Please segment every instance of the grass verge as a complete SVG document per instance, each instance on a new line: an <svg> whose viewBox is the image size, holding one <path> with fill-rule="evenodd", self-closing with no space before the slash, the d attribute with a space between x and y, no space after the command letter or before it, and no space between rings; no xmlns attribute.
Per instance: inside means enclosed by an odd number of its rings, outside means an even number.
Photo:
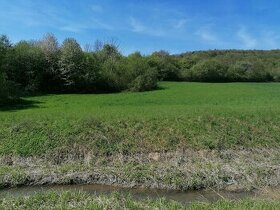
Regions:
<svg viewBox="0 0 280 210"><path fill-rule="evenodd" d="M15 198L4 198L0 199L0 209L46 209L110 209L159 209L171 209L173 210L178 209L198 210L205 209L230 210L234 209L243 210L275 210L280 208L280 204L279 200L251 199L235 201L223 200L212 203L193 203L188 205L184 205L176 202L164 199L165 198L154 200L136 200L128 195L125 196L117 193L110 196L95 196L80 192L74 193L66 192L62 193L50 192L40 193L34 196Z"/></svg>

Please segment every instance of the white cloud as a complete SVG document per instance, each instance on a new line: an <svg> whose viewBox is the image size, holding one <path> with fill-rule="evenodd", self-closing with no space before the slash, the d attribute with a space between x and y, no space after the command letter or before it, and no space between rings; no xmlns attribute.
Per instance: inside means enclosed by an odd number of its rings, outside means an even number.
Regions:
<svg viewBox="0 0 280 210"><path fill-rule="evenodd" d="M131 24L132 31L137 33L141 33L153 36L162 36L166 33L164 31L158 28L152 28L154 27L144 25L143 23L133 17L130 17L129 20L130 26Z"/></svg>
<svg viewBox="0 0 280 210"><path fill-rule="evenodd" d="M112 26L102 22L97 19L91 19L90 21L79 23L81 22L67 22L59 28L59 29L63 31L76 32L76 33L80 32L84 30L91 29L97 29L113 30L114 28Z"/></svg>
<svg viewBox="0 0 280 210"><path fill-rule="evenodd" d="M25 0L20 3L16 4L8 4L5 13L0 13L0 19L5 20L8 16L10 21L12 21L23 26L30 27L48 27L64 31L73 32L78 33L88 29L96 29L113 30L112 26L102 21L97 17L93 15L91 18L84 20L83 16L76 17L71 11L65 9L59 8L53 6L48 4L44 4L39 12L37 9L37 4L32 1L25 3ZM100 12L103 10L101 6L95 5L90 9ZM4 24L0 23L0 26Z"/></svg>
<svg viewBox="0 0 280 210"><path fill-rule="evenodd" d="M62 26L60 29L60 30L65 31L77 33L81 31L82 29L79 27L72 26L68 25L69 26L65 25L67 26Z"/></svg>
<svg viewBox="0 0 280 210"><path fill-rule="evenodd" d="M174 28L179 29L183 29L185 26L187 22L187 20L185 19L181 19L179 20L178 20L176 24L175 23Z"/></svg>
<svg viewBox="0 0 280 210"><path fill-rule="evenodd" d="M141 23L133 17L130 17L129 20L132 27L132 30L135 32L143 32L147 31L147 28Z"/></svg>
<svg viewBox="0 0 280 210"><path fill-rule="evenodd" d="M208 31L200 31L196 33L205 41L209 42L213 42L217 41L217 39L215 35Z"/></svg>
<svg viewBox="0 0 280 210"><path fill-rule="evenodd" d="M253 49L257 47L257 39L252 36L252 35L248 33L247 29L244 27L242 27L238 30L237 35L240 40L241 40L242 44L242 48L251 49Z"/></svg>
<svg viewBox="0 0 280 210"><path fill-rule="evenodd" d="M219 42L218 41L218 39L216 35L210 30L210 26L207 26L203 27L198 30L197 30L195 34L197 35L204 41L211 44Z"/></svg>

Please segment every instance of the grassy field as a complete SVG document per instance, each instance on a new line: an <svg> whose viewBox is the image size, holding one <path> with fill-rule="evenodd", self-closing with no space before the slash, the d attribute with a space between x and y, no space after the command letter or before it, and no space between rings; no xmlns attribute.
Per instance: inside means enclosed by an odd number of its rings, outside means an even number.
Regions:
<svg viewBox="0 0 280 210"><path fill-rule="evenodd" d="M40 193L34 196L17 198L4 198L0 199L0 209L10 209L8 210L17 209L66 209L90 209L94 210L101 209L127 209L131 210L150 209L163 209L178 210L182 209L191 210L206 210L210 209L223 210L276 210L280 208L280 204L279 200L255 199L249 199L236 201L222 200L212 203L193 203L188 205L184 205L176 202L164 199L164 198L156 200L136 200L128 196L124 196L119 194L115 194L110 196L94 196L84 193L79 192L75 193L66 192L64 193L46 192L48 193Z"/></svg>
<svg viewBox="0 0 280 210"><path fill-rule="evenodd" d="M31 97L25 98L20 105L1 108L0 116L0 188L21 185L66 184L94 183L132 187L138 186L150 188L175 189L184 190L193 189L214 188L234 190L250 190L267 186L274 187L280 185L280 152L279 148L280 138L280 83L232 83L222 84L161 82L159 90L140 93L133 93L77 95L54 95Z"/></svg>
<svg viewBox="0 0 280 210"><path fill-rule="evenodd" d="M21 105L2 108L0 112L0 154L41 155L57 149L79 147L99 154L147 152L162 151L172 151L190 148L203 149L249 148L278 147L280 142L280 83L235 83L221 84L162 82L159 90L140 93L133 93L78 95L51 95L25 98Z"/></svg>

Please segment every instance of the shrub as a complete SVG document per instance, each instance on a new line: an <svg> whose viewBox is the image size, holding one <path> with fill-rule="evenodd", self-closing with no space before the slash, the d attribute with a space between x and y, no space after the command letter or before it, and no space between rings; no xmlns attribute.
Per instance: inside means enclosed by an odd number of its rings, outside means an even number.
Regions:
<svg viewBox="0 0 280 210"><path fill-rule="evenodd" d="M210 82L223 82L227 80L226 76L227 74L228 67L222 63L216 60L212 59L211 60L207 60L200 62L192 67L190 74L190 76L191 80L195 81Z"/></svg>
<svg viewBox="0 0 280 210"><path fill-rule="evenodd" d="M181 80L180 71L179 65L177 61L174 57L170 56L168 52L164 51L160 51L152 54L149 58L149 64L151 67L156 69L158 73L158 78L159 80L172 81L176 81Z"/></svg>
<svg viewBox="0 0 280 210"><path fill-rule="evenodd" d="M129 89L133 91L143 91L155 89L157 86L157 72L155 68L150 67L146 58L142 57L140 53L135 53L128 56L126 64L126 72L130 75L127 77L131 80L129 85Z"/></svg>
<svg viewBox="0 0 280 210"><path fill-rule="evenodd" d="M19 88L18 88L17 84L16 84L12 81L8 81L4 73L0 71L0 105L7 104L11 102L15 101L19 98L20 94Z"/></svg>
<svg viewBox="0 0 280 210"><path fill-rule="evenodd" d="M228 73L228 77L230 81L250 81L254 82L269 81L273 79L271 75L267 72L266 73L264 65L261 62L257 61L258 62L241 61L237 61L234 65L230 67Z"/></svg>
<svg viewBox="0 0 280 210"><path fill-rule="evenodd" d="M21 41L15 45L12 49L8 51L6 58L6 62L5 66L7 78L8 81L12 81L14 84L18 85L24 94L33 94L41 91L41 84L45 77L43 77L46 64L45 61L42 50L37 46L35 42L31 42Z"/></svg>

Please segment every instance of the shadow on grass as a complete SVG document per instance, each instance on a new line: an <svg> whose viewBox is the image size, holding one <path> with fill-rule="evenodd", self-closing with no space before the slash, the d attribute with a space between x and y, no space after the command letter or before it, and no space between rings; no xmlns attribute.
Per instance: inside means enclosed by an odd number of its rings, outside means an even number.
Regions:
<svg viewBox="0 0 280 210"><path fill-rule="evenodd" d="M23 99L19 99L15 101L11 101L4 104L0 104L0 111L14 111L33 108L38 108L39 106L42 102L31 100Z"/></svg>
<svg viewBox="0 0 280 210"><path fill-rule="evenodd" d="M105 90L101 90L97 91L97 90L93 91L89 91L71 92L67 92L55 93L40 95L36 95L39 96L43 96L60 95L109 95L116 94L114 95L125 93L138 93L153 92L165 90L170 88L166 86L160 86L160 85L156 87L156 88L148 90L142 91L122 90L124 91Z"/></svg>
<svg viewBox="0 0 280 210"><path fill-rule="evenodd" d="M157 91L169 89L169 87L165 86L159 86L153 90L150 91Z"/></svg>

